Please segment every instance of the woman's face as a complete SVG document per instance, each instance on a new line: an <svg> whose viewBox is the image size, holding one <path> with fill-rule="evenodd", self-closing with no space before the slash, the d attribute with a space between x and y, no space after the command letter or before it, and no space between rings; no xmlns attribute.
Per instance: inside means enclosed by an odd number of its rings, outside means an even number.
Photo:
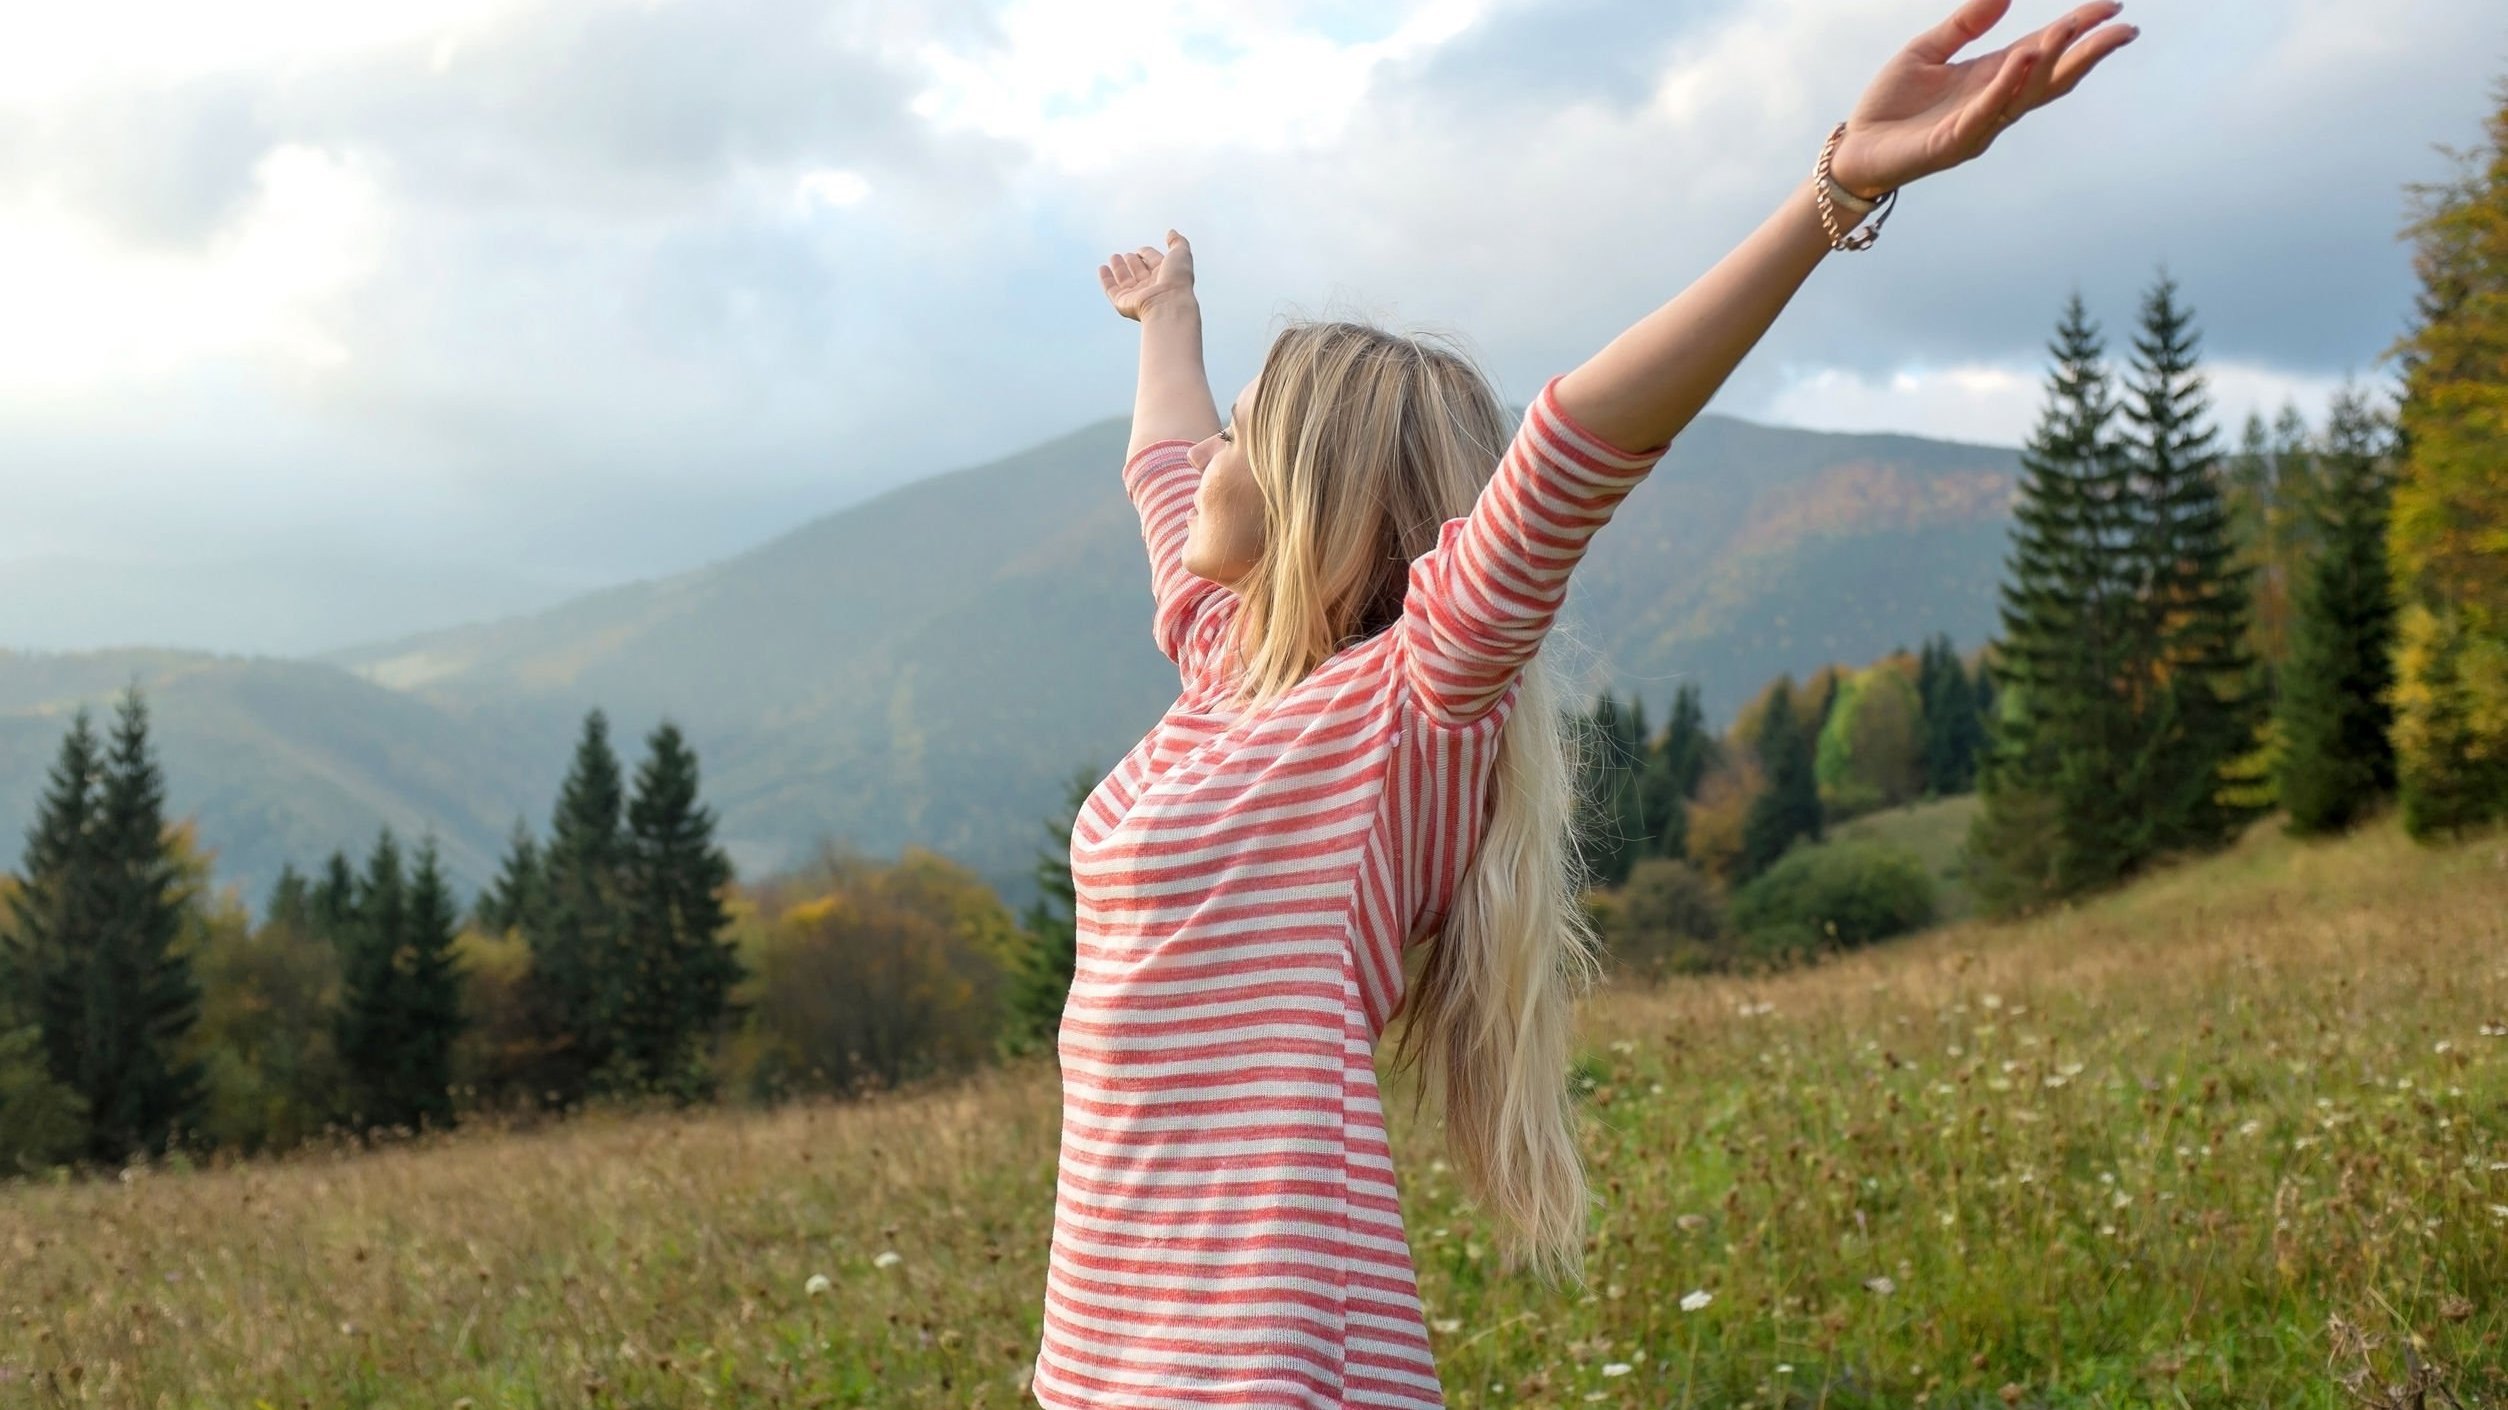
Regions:
<svg viewBox="0 0 2508 1410"><path fill-rule="evenodd" d="M1253 401L1255 382L1249 382L1232 405L1224 429L1191 448L1188 460L1202 472L1182 553L1182 566L1197 576L1233 587L1257 562L1265 543L1265 507L1238 436L1242 409Z"/></svg>

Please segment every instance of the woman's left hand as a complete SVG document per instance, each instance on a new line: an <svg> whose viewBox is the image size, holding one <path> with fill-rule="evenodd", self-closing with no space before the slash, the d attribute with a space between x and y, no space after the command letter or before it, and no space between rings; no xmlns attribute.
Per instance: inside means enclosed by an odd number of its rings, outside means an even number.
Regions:
<svg viewBox="0 0 2508 1410"><path fill-rule="evenodd" d="M1955 13L1894 56L1859 99L1831 160L1831 178L1857 196L1873 197L1974 158L2018 117L2070 92L2096 64L2139 34L2134 26L2106 24L2122 9L2117 0L2095 0L1998 50L1954 63L1951 56L1993 26L2007 11L2011 0L1965 0Z"/></svg>

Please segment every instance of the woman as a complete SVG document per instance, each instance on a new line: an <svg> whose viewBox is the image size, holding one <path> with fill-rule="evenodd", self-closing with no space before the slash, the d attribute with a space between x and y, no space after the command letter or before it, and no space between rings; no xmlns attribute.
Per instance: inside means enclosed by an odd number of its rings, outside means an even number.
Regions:
<svg viewBox="0 0 2508 1410"><path fill-rule="evenodd" d="M1351 324L1309 324L1282 333L1222 424L1205 378L1190 248L1178 234L1100 267L1103 290L1144 337L1126 482L1153 563L1154 640L1181 670L1177 702L1089 797L1072 830L1079 960L1058 1042L1065 1094L1057 1205L1034 1393L1045 1407L1428 1407L1443 1404L1401 1221L1372 1058L1376 1036L1401 1012L1401 1044L1442 1098L1450 1157L1502 1231L1510 1261L1575 1275L1589 1208L1566 1091L1571 998L1592 964L1569 836L1573 775L1541 646L1585 546L1831 248L1863 248L1845 227L1908 182L1975 157L2017 116L2061 96L2133 33L2099 0L1995 53L1952 60L2001 16L2009 0L1972 0L1891 60L1782 206L1706 276L1540 392L1513 436L1489 384L1453 351Z"/></svg>

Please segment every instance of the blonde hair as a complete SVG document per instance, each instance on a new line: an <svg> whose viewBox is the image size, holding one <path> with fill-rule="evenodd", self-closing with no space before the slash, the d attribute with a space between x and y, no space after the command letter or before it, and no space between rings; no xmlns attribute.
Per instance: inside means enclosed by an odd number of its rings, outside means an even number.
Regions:
<svg viewBox="0 0 2508 1410"><path fill-rule="evenodd" d="M1564 688L1544 649L1527 664L1496 753L1492 817L1441 924L1408 948L1416 956L1394 1068L1415 1066L1441 1097L1448 1150L1468 1189L1498 1219L1506 1264L1580 1279L1590 1198L1578 1148L1569 1067L1574 1000L1596 974L1596 939L1580 898L1588 882L1576 843L1581 744L1559 715ZM1272 342L1238 432L1266 510L1266 541L1254 567L1238 582L1237 694L1248 705L1278 697L1335 653L1388 627L1399 617L1411 562L1435 545L1443 522L1466 516L1496 468L1513 428L1485 376L1451 344L1337 321L1293 323Z"/></svg>

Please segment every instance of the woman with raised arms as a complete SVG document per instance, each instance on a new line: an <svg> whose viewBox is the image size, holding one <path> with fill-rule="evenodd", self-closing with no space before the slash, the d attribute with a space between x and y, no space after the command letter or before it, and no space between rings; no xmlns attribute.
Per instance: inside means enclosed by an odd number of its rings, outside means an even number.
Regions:
<svg viewBox="0 0 2508 1410"><path fill-rule="evenodd" d="M1572 998L1593 964L1570 831L1573 797L1560 695L1540 649L1584 549L1830 250L1867 247L1879 227L1850 228L1913 181L1978 158L2015 119L2064 95L2136 32L2097 0L1995 51L1955 58L2003 16L2009 0L1972 0L1892 56L1775 211L1705 275L1543 389L1514 426L1486 378L1449 347L1347 323L1302 323L1281 333L1223 421L1205 377L1191 249L1181 236L1110 258L1097 274L1114 310L1142 325L1137 395L1124 483L1139 512L1152 567L1154 640L1181 672L1176 703L1089 796L1072 829L1079 954L1059 1039L1064 1103L1055 1217L1033 1391L1052 1410L1383 1407L1420 1410L1444 1403L1406 1241L1373 1063L1376 1039L1400 1016L1396 1051L1440 1098L1449 1156L1518 1264L1576 1277L1590 1208L1567 1094Z"/></svg>

